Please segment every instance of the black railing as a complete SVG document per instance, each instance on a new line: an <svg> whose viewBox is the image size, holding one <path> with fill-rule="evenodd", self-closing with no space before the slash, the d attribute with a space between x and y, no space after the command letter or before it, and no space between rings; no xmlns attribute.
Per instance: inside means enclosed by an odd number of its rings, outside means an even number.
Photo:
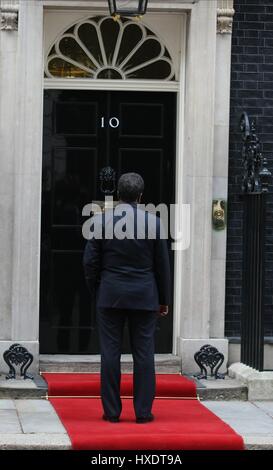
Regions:
<svg viewBox="0 0 273 470"><path fill-rule="evenodd" d="M265 275L264 265L265 253L265 233L266 211L266 201L271 174L266 166L267 162L260 149L260 143L256 134L254 121L250 122L247 113L244 112L241 117L240 124L240 129L242 133L243 145L242 149L243 167L242 187L244 207L243 250L243 282L242 305L241 344L241 362L259 370L263 370L264 350L264 297Z"/></svg>

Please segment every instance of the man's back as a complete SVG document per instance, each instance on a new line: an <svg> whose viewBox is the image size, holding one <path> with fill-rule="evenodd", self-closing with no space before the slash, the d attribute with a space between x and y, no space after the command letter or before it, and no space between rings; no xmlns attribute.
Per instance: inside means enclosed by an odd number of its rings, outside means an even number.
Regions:
<svg viewBox="0 0 273 470"><path fill-rule="evenodd" d="M91 290L95 289L95 284L100 277L97 296L97 306L104 308L133 308L147 310L158 310L160 304L170 304L170 271L167 244L165 239L160 239L160 219L154 215L142 210L136 203L118 205L113 218L113 211L107 211L96 221L102 225L102 240L93 239L88 242L85 251L84 262L87 281ZM127 213L124 219L124 212Z"/></svg>

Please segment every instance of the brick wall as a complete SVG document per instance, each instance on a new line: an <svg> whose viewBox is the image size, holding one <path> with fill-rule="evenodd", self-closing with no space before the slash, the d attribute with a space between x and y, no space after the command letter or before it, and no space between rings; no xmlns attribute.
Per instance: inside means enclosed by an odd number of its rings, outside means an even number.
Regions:
<svg viewBox="0 0 273 470"><path fill-rule="evenodd" d="M273 0L234 0L235 13L233 25L232 48L230 119L229 170L229 187L227 261L226 282L226 336L240 336L241 301L242 285L242 225L243 207L240 199L241 173L242 169L241 158L241 136L238 130L238 123L242 111L247 111L251 118L255 118L257 133L261 141L263 154L267 156L269 168L273 174ZM266 233L266 253L265 336L273 336L273 195L269 195L267 215L268 227ZM273 192L273 186L269 189Z"/></svg>

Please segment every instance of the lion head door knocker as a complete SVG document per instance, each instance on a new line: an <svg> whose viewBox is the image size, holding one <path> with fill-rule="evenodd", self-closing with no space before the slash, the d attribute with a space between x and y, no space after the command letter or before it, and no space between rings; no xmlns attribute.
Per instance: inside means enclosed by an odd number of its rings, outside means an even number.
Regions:
<svg viewBox="0 0 273 470"><path fill-rule="evenodd" d="M116 173L115 171L112 167L109 166L102 168L99 175L100 181L100 189L102 193L106 196L110 196L111 195L115 192L116 188Z"/></svg>
<svg viewBox="0 0 273 470"><path fill-rule="evenodd" d="M98 203L104 212L107 209L112 209L115 204L113 201L113 195L116 190L116 173L115 171L112 167L108 166L101 169L99 174L100 184L100 189L103 194L104 194L105 200L103 201L99 201Z"/></svg>
<svg viewBox="0 0 273 470"><path fill-rule="evenodd" d="M216 230L221 230L225 229L226 225L226 201L222 199L216 199L218 200L213 200L212 211L212 220L213 228Z"/></svg>

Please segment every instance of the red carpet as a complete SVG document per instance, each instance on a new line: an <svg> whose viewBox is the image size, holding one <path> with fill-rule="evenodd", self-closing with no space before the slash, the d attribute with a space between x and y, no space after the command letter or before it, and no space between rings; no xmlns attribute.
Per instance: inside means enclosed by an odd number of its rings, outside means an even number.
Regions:
<svg viewBox="0 0 273 470"><path fill-rule="evenodd" d="M114 424L103 421L101 417L103 413L100 398L83 398L83 396L98 396L100 391L99 384L99 374L45 374L44 378L48 381L50 400L63 423L72 441L73 449L80 450L199 450L240 450L244 448L242 438L220 419L202 405L195 397L195 384L188 379L179 375L157 374L157 390L153 408L153 412L156 418L154 422L142 425L135 423L135 419L132 400L128 398L123 398L123 409L120 423ZM129 373L122 377L121 396L128 397L132 395L132 377ZM57 395L64 398L53 398ZM79 398L70 398L73 396L79 396Z"/></svg>
<svg viewBox="0 0 273 470"><path fill-rule="evenodd" d="M43 376L46 380L48 384L48 396L100 396L100 374L50 373L43 373ZM167 397L196 397L196 387L194 382L178 374L161 374L156 376L157 387L156 388L156 396ZM121 382L121 396L132 396L133 390L131 374L123 374Z"/></svg>

